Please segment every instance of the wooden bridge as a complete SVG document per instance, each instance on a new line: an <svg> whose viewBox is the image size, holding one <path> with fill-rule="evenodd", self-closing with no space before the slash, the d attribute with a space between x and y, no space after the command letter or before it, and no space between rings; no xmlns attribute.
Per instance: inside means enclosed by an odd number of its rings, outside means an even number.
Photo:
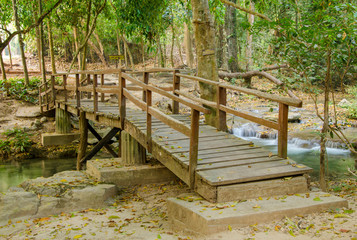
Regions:
<svg viewBox="0 0 357 240"><path fill-rule="evenodd" d="M217 202L283 194L292 194L308 191L307 175L312 169L303 165L298 164L287 158L288 106L301 107L303 102L295 97L282 97L254 90L183 74L174 69L153 69L142 71L133 71L118 69L87 71L71 73L62 73L51 75L51 79L40 86L40 103L41 111L45 112L55 108L64 110L80 117L80 127L83 127L82 120L90 120L113 128L103 139L98 135L99 143L94 147L95 151L86 155L80 152L80 161L84 162L92 157L96 151L105 146L114 156L118 155L106 144L119 130L125 130L143 146L150 153L184 182L209 201ZM249 142L227 133L226 114L231 114L274 129L278 130L278 155L273 155L268 151ZM277 122L267 120L247 112L234 109L227 100L227 91L238 92L255 96L279 103L279 115ZM217 90L217 101L204 100L180 89L182 81L191 81L203 83L209 85ZM164 72L172 74L172 87L162 87L150 82L150 75ZM172 114L166 114L158 108L153 105L153 93L172 100ZM217 110L217 128L205 124L200 121L200 115L210 113L210 109L206 106ZM105 74L118 74L118 83L112 86L106 85ZM118 98L117 103L105 102L106 96L115 94ZM190 109L191 114L180 114L179 108L183 105ZM69 82L69 74L75 75L75 81ZM88 129L95 133L95 129Z"/></svg>

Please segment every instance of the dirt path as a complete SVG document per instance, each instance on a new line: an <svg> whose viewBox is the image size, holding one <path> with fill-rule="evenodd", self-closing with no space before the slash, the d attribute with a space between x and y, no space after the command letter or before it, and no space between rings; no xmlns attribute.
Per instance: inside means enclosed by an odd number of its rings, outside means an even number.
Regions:
<svg viewBox="0 0 357 240"><path fill-rule="evenodd" d="M172 231L169 225L165 202L168 197L175 197L190 190L184 184L175 182L158 185L154 184L127 189L121 192L117 201L110 207L103 209L88 209L80 212L66 213L56 216L51 216L38 219L28 219L16 222L11 222L7 225L0 227L0 239L144 239L182 239L214 240L219 239L275 239L279 240L294 239L340 239L357 240L357 207L356 180L343 180L332 187L338 192L334 193L348 200L350 209L344 209L322 213L295 217L290 219L286 218L279 221L266 224L254 225L247 227L224 232L208 236L194 236L179 232Z"/></svg>

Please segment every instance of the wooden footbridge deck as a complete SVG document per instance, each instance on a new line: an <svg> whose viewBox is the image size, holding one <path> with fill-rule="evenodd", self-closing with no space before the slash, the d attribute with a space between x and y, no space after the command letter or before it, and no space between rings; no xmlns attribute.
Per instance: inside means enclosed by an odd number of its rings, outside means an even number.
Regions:
<svg viewBox="0 0 357 240"><path fill-rule="evenodd" d="M178 70L170 69L153 69L141 72L132 72L115 69L111 70L76 72L74 84L69 84L67 73L52 75L51 80L40 86L40 102L42 111L47 111L54 108L62 109L80 117L80 122L84 119L93 121L113 128L113 130L98 143L98 149L104 146L114 135L119 130L125 130L143 146L158 160L169 169L178 177L206 199L214 202L218 202L282 194L291 194L307 191L307 179L305 175L313 169L286 159L287 149L287 128L288 106L301 107L302 103L296 98L281 97L253 90L216 82L188 75L180 74ZM278 130L278 152L277 156L262 148L226 132L226 113L247 119ZM229 106L226 94L227 90L240 92L264 98L279 103L279 118L278 122L269 121L245 112L239 111ZM213 102L201 99L180 90L180 83L183 78L211 85L217 92L217 101ZM163 88L149 82L150 73L172 72L172 88ZM172 114L166 114L153 106L152 95L156 94L172 99ZM200 121L200 113L207 114L213 109L217 110L217 128L205 124ZM112 86L105 85L104 75L118 73L118 85ZM118 103L110 103L105 101L105 94L114 94L118 96ZM185 105L191 109L191 114L179 114L179 105ZM137 96L133 91L142 91L142 97ZM87 76L84 81L80 81L80 74ZM59 85L56 80L58 76L62 77L62 81ZM82 161L86 160L92 156L83 156ZM135 78L138 74L142 75L141 79ZM62 90L62 99L58 96ZM84 93L88 94L84 100ZM132 107L128 107L129 100Z"/></svg>

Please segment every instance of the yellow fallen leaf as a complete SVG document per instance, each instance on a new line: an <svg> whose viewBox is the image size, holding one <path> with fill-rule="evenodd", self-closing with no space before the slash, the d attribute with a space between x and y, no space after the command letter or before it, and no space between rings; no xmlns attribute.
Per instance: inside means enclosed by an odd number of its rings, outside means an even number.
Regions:
<svg viewBox="0 0 357 240"><path fill-rule="evenodd" d="M228 227L229 231L232 231L232 228L229 224Z"/></svg>
<svg viewBox="0 0 357 240"><path fill-rule="evenodd" d="M74 239L78 239L82 237L82 235L76 235L75 234Z"/></svg>
<svg viewBox="0 0 357 240"><path fill-rule="evenodd" d="M67 180L66 179L62 179L61 182L67 182Z"/></svg>

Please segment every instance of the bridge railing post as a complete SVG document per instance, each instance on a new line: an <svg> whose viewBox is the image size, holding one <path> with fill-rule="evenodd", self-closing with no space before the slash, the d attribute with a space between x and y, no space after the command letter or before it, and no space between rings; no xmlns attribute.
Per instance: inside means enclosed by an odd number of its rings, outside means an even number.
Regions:
<svg viewBox="0 0 357 240"><path fill-rule="evenodd" d="M217 126L218 130L223 131L227 131L226 114L226 112L221 110L220 109L220 105L226 105L227 101L226 88L222 87L218 85L217 88Z"/></svg>
<svg viewBox="0 0 357 240"><path fill-rule="evenodd" d="M91 82L91 78L90 74L87 74L87 86L89 86ZM89 92L87 92L87 99L90 99L91 97L91 93Z"/></svg>
<svg viewBox="0 0 357 240"><path fill-rule="evenodd" d="M104 87L104 74L101 74L101 85L100 83L101 87ZM101 93L101 102L104 102L105 98L105 94L103 93Z"/></svg>
<svg viewBox="0 0 357 240"><path fill-rule="evenodd" d="M143 80L144 84L148 85L149 81L149 72L144 72L143 75ZM143 90L142 100L145 102L147 102L147 91Z"/></svg>
<svg viewBox="0 0 357 240"><path fill-rule="evenodd" d="M197 167L198 150L198 146L199 142L198 143L199 137L199 118L200 114L199 110L191 109L191 127L190 142L189 163L189 176L190 188L194 190L195 182L195 171Z"/></svg>
<svg viewBox="0 0 357 240"><path fill-rule="evenodd" d="M179 94L174 91L179 90L180 90L180 77L175 74L179 73L179 70L174 70L173 75L173 94L177 96L179 96ZM172 113L174 114L178 114L179 112L179 102L173 100L172 105Z"/></svg>
<svg viewBox="0 0 357 240"><path fill-rule="evenodd" d="M45 79L44 81L45 93L45 99L46 109L48 112L49 108L49 104L48 89L48 83Z"/></svg>
<svg viewBox="0 0 357 240"><path fill-rule="evenodd" d="M119 92L118 101L119 107L120 121L121 129L124 130L124 126L126 114L126 100L124 94L124 88L126 87L126 83L125 78L122 77L122 70L120 70L119 73Z"/></svg>
<svg viewBox="0 0 357 240"><path fill-rule="evenodd" d="M80 100L81 98L79 89L80 75L78 74L76 74L75 90L76 101L76 105L79 112L80 104Z"/></svg>
<svg viewBox="0 0 357 240"><path fill-rule="evenodd" d="M93 104L94 114L96 115L98 111L98 99L97 84L97 74L94 74L93 79L93 102L94 106Z"/></svg>
<svg viewBox="0 0 357 240"><path fill-rule="evenodd" d="M147 121L147 139L146 141L147 145L147 149L149 153L152 153L152 117L150 113L149 114L149 110L152 105L152 91L151 91L147 89L146 92L146 107L147 105L146 111L147 117L146 115Z"/></svg>
<svg viewBox="0 0 357 240"><path fill-rule="evenodd" d="M52 96L53 100L52 98L53 106L55 107L56 94L55 83L55 76L51 75L51 86Z"/></svg>
<svg viewBox="0 0 357 240"><path fill-rule="evenodd" d="M64 74L63 76L62 74L63 80L64 95L64 99L66 103L68 99L67 84L67 75Z"/></svg>
<svg viewBox="0 0 357 240"><path fill-rule="evenodd" d="M279 113L278 122L279 126L278 135L278 156L282 158L287 158L287 151L288 131L288 105L281 103L279 103Z"/></svg>

